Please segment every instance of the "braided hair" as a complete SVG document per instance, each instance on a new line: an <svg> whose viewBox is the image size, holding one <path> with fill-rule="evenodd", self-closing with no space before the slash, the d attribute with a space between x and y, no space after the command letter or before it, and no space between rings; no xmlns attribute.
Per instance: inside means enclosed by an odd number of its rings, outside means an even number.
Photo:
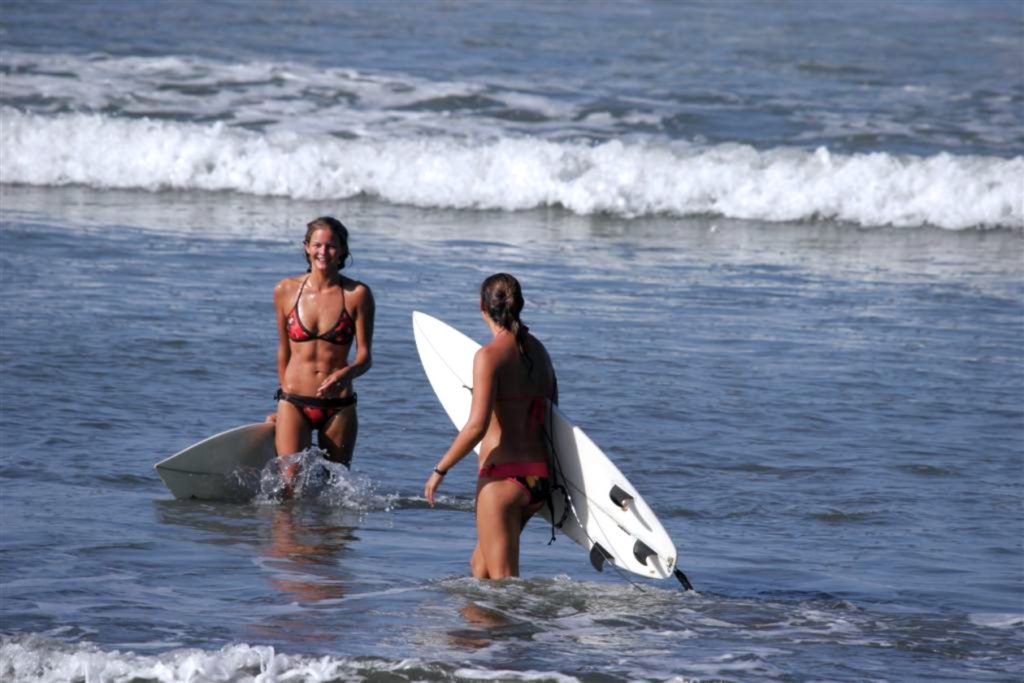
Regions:
<svg viewBox="0 0 1024 683"><path fill-rule="evenodd" d="M520 355L528 362L528 371L532 374L533 362L527 351L526 343L528 328L520 319L520 314L524 305L524 300L520 284L515 277L506 273L497 273L484 280L480 290L481 308L495 324L514 334Z"/></svg>
<svg viewBox="0 0 1024 683"><path fill-rule="evenodd" d="M341 255L340 264L338 268L339 273L344 267L346 262L351 255L348 245L348 229L337 219L330 216L323 216L315 219L307 224L307 231L303 243L307 246L314 232L321 229L329 229L340 244ZM312 272L312 267L308 253L304 252L307 263L307 272Z"/></svg>

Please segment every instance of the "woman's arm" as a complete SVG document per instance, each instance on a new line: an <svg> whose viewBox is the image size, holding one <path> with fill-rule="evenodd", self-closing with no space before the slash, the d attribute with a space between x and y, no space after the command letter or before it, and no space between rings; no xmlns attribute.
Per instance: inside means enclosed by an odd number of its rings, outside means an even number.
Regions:
<svg viewBox="0 0 1024 683"><path fill-rule="evenodd" d="M288 289L287 280L283 280L275 287L274 294L275 317L279 335L277 351L277 359L278 385L283 388L286 369L290 360L291 352L286 325L286 315L282 302L289 300L285 291ZM276 411L266 416L265 421L269 423L276 423Z"/></svg>
<svg viewBox="0 0 1024 683"><path fill-rule="evenodd" d="M364 290L357 303L356 309L357 313L355 321L356 327L356 342L357 346L356 353L353 363L349 367L349 373L352 379L365 374L372 366L372 347L375 317L375 302L371 289L364 284L359 286Z"/></svg>
<svg viewBox="0 0 1024 683"><path fill-rule="evenodd" d="M276 322L279 335L279 339L277 351L277 367L279 382L279 386L284 387L285 375L291 355L291 350L286 321L287 313L286 309L291 287L289 279L283 279L274 289L274 301Z"/></svg>
<svg viewBox="0 0 1024 683"><path fill-rule="evenodd" d="M426 482L424 493L429 503L433 506L435 492L439 486L445 473L463 459L482 440L488 429L496 398L495 363L488 348L484 347L474 355L472 403L469 418Z"/></svg>

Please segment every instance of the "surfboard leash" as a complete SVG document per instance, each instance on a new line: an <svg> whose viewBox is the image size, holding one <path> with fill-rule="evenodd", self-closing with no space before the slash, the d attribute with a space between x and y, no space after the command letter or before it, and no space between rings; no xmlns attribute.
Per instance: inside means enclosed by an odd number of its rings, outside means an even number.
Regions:
<svg viewBox="0 0 1024 683"><path fill-rule="evenodd" d="M562 490L565 502L562 516L557 524L554 521L554 508L550 493L548 501L552 519L552 536L548 546L556 539L554 531L556 527L561 529L570 511L575 519L577 524L592 546L596 548L603 548L590 535L581 521L567 487L553 482L551 489L553 492L557 487ZM552 407L553 403L548 399L548 420L543 431L547 440L554 465L553 472L557 470L557 476L563 479L557 451L554 444L552 436L547 426L551 424ZM627 573L613 562L609 563L619 576L634 588L641 592L647 592L646 589L631 579Z"/></svg>
<svg viewBox="0 0 1024 683"><path fill-rule="evenodd" d="M552 483L546 501L551 517L551 537L548 543L549 547L556 539L555 528L562 528L572 505L567 487L559 483L559 479L565 480L561 475L560 464L549 427L552 422L552 401L547 399L548 412L546 421L542 429L547 442L549 453L549 458L552 462ZM555 516L553 499L554 491L561 489L563 500L563 509L561 518L555 523Z"/></svg>

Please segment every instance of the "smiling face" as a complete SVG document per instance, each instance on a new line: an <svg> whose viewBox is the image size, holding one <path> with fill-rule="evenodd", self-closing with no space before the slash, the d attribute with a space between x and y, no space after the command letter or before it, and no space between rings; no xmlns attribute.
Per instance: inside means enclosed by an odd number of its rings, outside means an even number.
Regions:
<svg viewBox="0 0 1024 683"><path fill-rule="evenodd" d="M332 275L343 268L349 256L348 243L348 231L344 225L335 218L328 216L322 216L308 223L303 245L310 273L315 269L326 275Z"/></svg>
<svg viewBox="0 0 1024 683"><path fill-rule="evenodd" d="M341 264L343 250L339 239L329 227L314 229L305 243L305 249L308 261L312 269L320 272L324 275L330 275L337 272Z"/></svg>

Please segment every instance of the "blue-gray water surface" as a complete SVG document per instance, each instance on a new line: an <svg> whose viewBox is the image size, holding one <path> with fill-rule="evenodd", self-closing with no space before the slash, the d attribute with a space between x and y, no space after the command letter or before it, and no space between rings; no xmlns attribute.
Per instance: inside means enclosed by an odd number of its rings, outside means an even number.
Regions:
<svg viewBox="0 0 1024 683"><path fill-rule="evenodd" d="M4 0L0 17L0 679L7 681L263 681L436 680L1019 681L1024 675L1024 26L1020 2L476 2L27 2ZM553 354L564 408L626 473L660 517L696 590L592 568L582 550L537 521L525 531L521 579L486 584L466 577L473 540L473 468L465 463L447 477L437 509L422 500L422 482L455 433L421 373L409 316L422 309L485 341L476 301L478 282L501 269L517 275L526 289L525 320ZM352 275L371 285L379 305L373 370L358 382L361 433L352 471L305 487L291 503L263 494L244 504L174 501L151 465L198 440L271 413L276 380L272 286L303 269L302 226L321 214L338 215L352 231Z"/></svg>
<svg viewBox="0 0 1024 683"><path fill-rule="evenodd" d="M269 413L275 378L271 291L278 278L303 266L295 217L324 213L322 205L224 195L170 195L11 188L4 190L2 479L4 667L58 681L94 651L143 680L165 680L153 668L201 665L240 672L269 657L279 671L331 681L384 669L409 680L523 676L631 679L1016 679L1020 674L1021 602L1021 237L1016 233L856 232L824 226L581 219L564 213L492 214L403 210L370 202L342 205L353 233L351 274L372 284L379 305L374 369L359 382L361 437L351 477L292 503L217 504L173 500L151 468L154 462L196 440ZM583 552L536 521L526 532L522 579L489 586L464 577L473 539L471 466L452 472L439 510L422 501L422 481L454 433L419 367L409 325L412 309L433 313L483 340L474 291L485 273L516 272L526 288L525 319L549 347L560 375L564 408L605 448L649 500L678 546L681 565L699 589L593 572Z"/></svg>

